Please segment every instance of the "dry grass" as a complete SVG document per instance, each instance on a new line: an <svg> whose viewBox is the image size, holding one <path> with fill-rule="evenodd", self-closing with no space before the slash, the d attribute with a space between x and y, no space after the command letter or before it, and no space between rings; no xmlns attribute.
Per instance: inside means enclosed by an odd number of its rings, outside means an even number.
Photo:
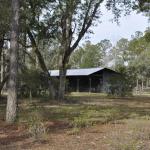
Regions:
<svg viewBox="0 0 150 150"><path fill-rule="evenodd" d="M119 125L114 126L114 127L111 132L107 133L106 136L106 140L103 142L105 142L109 145L109 149L112 150L149 150L150 144L150 130L149 125L150 127L150 121L148 120L135 120L131 119L133 120L127 120L123 123L126 123L122 126L117 126Z"/></svg>
<svg viewBox="0 0 150 150"><path fill-rule="evenodd" d="M5 106L5 102L0 103L0 118L1 122L0 127L0 150L26 149L43 150L49 149L52 150L109 150L149 150L150 144L150 96L137 96L125 98L108 97L104 94L74 93L66 97L66 102L57 104L57 102L45 100L46 99L39 100L35 100L31 101L25 100L21 101L19 108L19 112L18 121L16 125L11 126L4 123ZM47 130L46 136L46 140L43 138L37 141L29 134L28 129L34 127L33 131L37 131L40 129L35 127L38 125L42 125L42 129ZM29 120L34 118L34 112L41 115L35 119L39 120L37 124L32 119L32 124L30 124ZM44 133L38 132L42 135Z"/></svg>

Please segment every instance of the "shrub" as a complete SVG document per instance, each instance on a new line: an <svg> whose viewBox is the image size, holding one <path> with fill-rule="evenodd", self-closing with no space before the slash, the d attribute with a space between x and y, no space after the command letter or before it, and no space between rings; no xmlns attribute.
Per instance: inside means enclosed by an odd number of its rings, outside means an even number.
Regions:
<svg viewBox="0 0 150 150"><path fill-rule="evenodd" d="M108 110L104 110L103 114L104 112L103 118L104 116L104 120L103 123L107 123L111 121L113 121L113 122L119 119L120 115L119 110L115 109L106 109Z"/></svg>
<svg viewBox="0 0 150 150"><path fill-rule="evenodd" d="M80 130L79 128L73 128L72 130L68 131L67 132L68 135L75 135L79 134Z"/></svg>
<svg viewBox="0 0 150 150"><path fill-rule="evenodd" d="M33 69L34 68L30 69L27 69L27 68L21 71L23 72L19 74L19 82L20 80L19 85L20 83L19 87L18 92L19 90L19 96L22 97L30 97L31 100L32 98L32 96L38 96L40 95L48 89L47 78L41 71Z"/></svg>
<svg viewBox="0 0 150 150"><path fill-rule="evenodd" d="M46 134L47 134L47 130L43 122L43 121L42 117L38 111L34 111L29 118L28 123L28 129L31 136L37 140L40 139L45 138Z"/></svg>
<svg viewBox="0 0 150 150"><path fill-rule="evenodd" d="M106 90L108 95L119 96L123 97L126 96L131 95L132 91L132 86L127 78L123 77L119 77L115 78L117 77L112 77L109 81L106 87Z"/></svg>
<svg viewBox="0 0 150 150"><path fill-rule="evenodd" d="M81 116L79 117L74 117L73 121L71 121L71 125L75 128L81 128L90 126L91 124L88 119L89 118L83 117L85 116Z"/></svg>
<svg viewBox="0 0 150 150"><path fill-rule="evenodd" d="M72 121L71 122L71 126L73 126L75 128L79 128L88 127L94 125L95 121L96 123L95 117L98 117L99 116L99 112L95 110L90 110L92 109L88 108L86 109L80 113L78 117L74 117Z"/></svg>

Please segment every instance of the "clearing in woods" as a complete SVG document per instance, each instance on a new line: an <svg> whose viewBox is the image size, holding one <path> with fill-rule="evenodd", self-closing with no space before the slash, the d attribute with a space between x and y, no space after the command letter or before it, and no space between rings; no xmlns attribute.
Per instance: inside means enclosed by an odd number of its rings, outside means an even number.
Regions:
<svg viewBox="0 0 150 150"><path fill-rule="evenodd" d="M19 109L18 108L19 114L18 119L15 125L9 125L4 122L5 110L6 104L5 100L1 101L0 106L0 150L20 150L24 149L37 150L149 150L150 144L150 96L137 96L125 98L111 98L101 94L92 94L84 93L80 94L74 93L66 97L66 101L63 103L59 103L51 101L44 99L37 100L35 99L31 101L25 100L20 100Z"/></svg>

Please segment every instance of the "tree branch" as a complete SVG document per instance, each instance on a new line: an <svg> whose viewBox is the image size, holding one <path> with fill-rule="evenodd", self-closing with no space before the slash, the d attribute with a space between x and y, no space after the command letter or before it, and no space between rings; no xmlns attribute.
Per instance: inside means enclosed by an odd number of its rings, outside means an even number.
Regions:
<svg viewBox="0 0 150 150"><path fill-rule="evenodd" d="M93 20L96 15L98 9L100 5L103 1L104 0L100 0L100 1L96 3L93 11L90 17L89 18L88 23L87 20L90 7L89 5L89 9L87 11L84 21L82 28L79 34L77 39L71 48L70 54L71 52L72 54L72 52L78 45L80 41L83 37L91 25Z"/></svg>
<svg viewBox="0 0 150 150"><path fill-rule="evenodd" d="M100 5L103 1L104 0L98 0L100 1L95 4L93 12L92 12L90 17L88 17L88 15L90 11L92 3L92 0L91 0L87 9L84 19L82 27L80 32L79 33L78 37L77 38L77 39L72 46L73 47L69 47L65 52L64 56L63 63L65 63L70 59L68 58L70 55L78 45L81 40L89 28L92 24L93 21L96 16L97 11Z"/></svg>
<svg viewBox="0 0 150 150"><path fill-rule="evenodd" d="M43 58L38 48L35 40L33 35L29 29L27 29L27 33L31 42L32 46L32 47L34 50L37 56L41 67L43 71L47 73L48 71L48 70L45 63Z"/></svg>
<svg viewBox="0 0 150 150"><path fill-rule="evenodd" d="M31 48L33 46L31 45L27 45L22 42L23 41L18 41L20 45L21 44L24 48Z"/></svg>

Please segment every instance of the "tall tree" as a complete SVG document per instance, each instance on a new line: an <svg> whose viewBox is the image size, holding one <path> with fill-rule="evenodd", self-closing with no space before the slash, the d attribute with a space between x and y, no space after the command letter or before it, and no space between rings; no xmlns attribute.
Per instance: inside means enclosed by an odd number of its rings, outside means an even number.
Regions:
<svg viewBox="0 0 150 150"><path fill-rule="evenodd" d="M67 65L69 61L70 56L72 53L77 47L79 43L93 23L93 22L97 17L100 5L101 4L103 0L89 0L83 1L77 0L79 1L73 0L67 0L61 1L59 0L59 4L60 20L61 20L60 25L60 35L62 36L59 36L60 42L60 55L59 72L60 76L59 85L59 99L62 100L64 99L65 87L65 82ZM77 38L75 38L75 35L77 35Z"/></svg>
<svg viewBox="0 0 150 150"><path fill-rule="evenodd" d="M103 52L102 48L100 44L101 43L93 44L89 41L87 41L86 44L85 44L74 52L71 57L70 62L71 63L71 67L76 68L85 68L94 67L98 67L102 66Z"/></svg>
<svg viewBox="0 0 150 150"><path fill-rule="evenodd" d="M99 44L101 48L103 56L102 55L103 60L102 64L103 62L102 66L107 67L109 64L109 60L110 62L109 58L108 53L109 55L109 52L112 47L112 42L111 44L110 40L107 39L101 40Z"/></svg>
<svg viewBox="0 0 150 150"><path fill-rule="evenodd" d="M143 12L146 16L150 17L150 1L148 0L138 0L134 2L136 3L135 4L134 8L141 12Z"/></svg>
<svg viewBox="0 0 150 150"><path fill-rule="evenodd" d="M11 32L10 49L10 66L9 75L8 92L7 102L6 117L6 121L9 123L13 123L15 121L16 117L16 112L17 94L17 67L18 53L19 43L18 45L19 29L19 0L12 0L11 7L12 5L12 15L11 28Z"/></svg>
<svg viewBox="0 0 150 150"><path fill-rule="evenodd" d="M51 7L51 3L55 1L51 0L36 0L38 1L32 0L28 0L26 1L22 1L22 5L23 9L21 15L21 20L23 28L23 31L26 32L28 41L29 41L28 44L21 42L22 46L26 47L30 47L32 48L32 52L36 55L33 56L35 57L34 60L36 60L36 67L39 67L39 65L41 69L45 74L48 79L49 88L50 92L50 96L53 98L55 98L55 92L51 78L51 77L48 70L49 70L45 61L42 53L40 49L41 40L42 42L47 41L48 43L48 37L51 41L52 34L51 29L54 29L52 28L51 19L51 15L49 15L50 19L45 21L45 17L42 12L46 13L48 8L48 10L52 10ZM43 19L40 19L41 18ZM42 45L43 47L43 44Z"/></svg>
<svg viewBox="0 0 150 150"><path fill-rule="evenodd" d="M58 0L56 4L57 5L55 11L56 15L60 19L56 19L56 21L59 27L58 38L60 42L60 48L59 57L60 55L59 61L60 59L59 68L59 76L60 74L59 83L59 98L60 100L64 99L65 87L65 82L67 65L69 61L70 57L72 53L77 47L79 43L84 37L86 33L91 33L90 27L96 23L95 21L100 17L100 7L104 0L84 0L86 1L78 0ZM107 0L106 3L108 9L113 11L112 12L116 15L115 20L117 20L116 18L120 17L120 13L121 11L120 6L122 6L122 4L126 5L126 3L129 7L130 1L131 0L116 0L118 1L111 0ZM128 7L123 7L126 8Z"/></svg>
<svg viewBox="0 0 150 150"><path fill-rule="evenodd" d="M149 26L145 32L145 36L144 36L147 42L150 42L150 28Z"/></svg>
<svg viewBox="0 0 150 150"><path fill-rule="evenodd" d="M10 6L11 2L8 0L1 0L0 3L0 12L1 10L0 17L0 95L1 93L1 92L8 78L8 73L5 74L5 72L6 68L5 70L6 63L8 66L8 62L7 64L6 61L5 56L7 53L6 47L5 49L4 47L6 44L6 39L8 36L8 34L10 30L9 26L10 18Z"/></svg>

